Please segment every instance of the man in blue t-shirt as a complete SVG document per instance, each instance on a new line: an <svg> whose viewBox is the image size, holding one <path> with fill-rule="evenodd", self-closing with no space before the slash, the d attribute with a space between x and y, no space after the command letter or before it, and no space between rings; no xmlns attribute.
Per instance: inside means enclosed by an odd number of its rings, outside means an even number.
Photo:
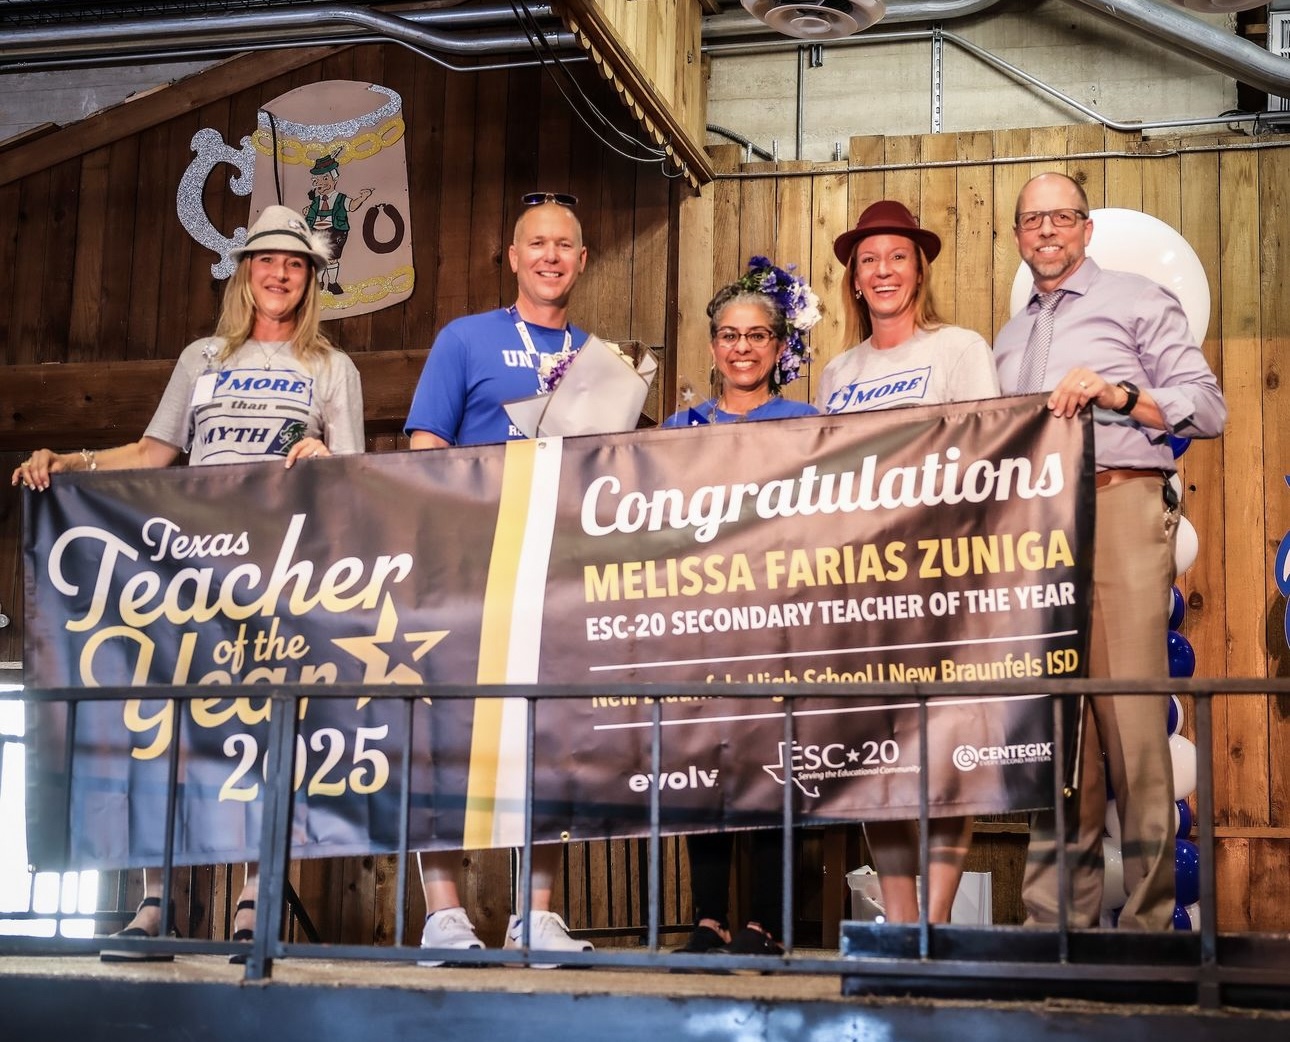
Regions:
<svg viewBox="0 0 1290 1042"><path fill-rule="evenodd" d="M456 319L445 326L435 340L417 386L405 428L414 449L501 442L524 437L507 416L503 403L538 394L541 357L581 347L589 334L568 324L567 315L571 292L587 262L580 224L572 209L552 199L527 208L517 223L508 258L518 280L518 295L514 306Z"/></svg>
<svg viewBox="0 0 1290 1042"><path fill-rule="evenodd" d="M571 207L573 197L542 194L525 197L526 208L516 225L508 256L519 286L514 306L452 320L436 337L416 389L405 429L414 450L503 442L525 436L510 421L503 403L538 394L541 357L581 347L589 334L570 325L567 318L570 295L587 262L581 227ZM461 860L459 852L422 853L421 866L427 913L421 947L462 950L483 947L461 903L456 876ZM588 951L593 945L571 937L562 918L549 910L555 873L559 866L560 845L548 844L534 847L530 948L545 951ZM513 914L508 924L505 947L519 948L523 935L522 920Z"/></svg>

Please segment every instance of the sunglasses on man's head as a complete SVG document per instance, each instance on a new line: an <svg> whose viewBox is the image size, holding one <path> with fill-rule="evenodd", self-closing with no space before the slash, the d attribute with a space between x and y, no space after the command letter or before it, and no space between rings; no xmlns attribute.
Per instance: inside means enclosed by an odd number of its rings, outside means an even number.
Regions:
<svg viewBox="0 0 1290 1042"><path fill-rule="evenodd" d="M573 207L577 205L578 201L577 197L571 194L565 193L539 192L531 192L522 196L522 203L527 206L533 206L548 203L554 203L568 207Z"/></svg>

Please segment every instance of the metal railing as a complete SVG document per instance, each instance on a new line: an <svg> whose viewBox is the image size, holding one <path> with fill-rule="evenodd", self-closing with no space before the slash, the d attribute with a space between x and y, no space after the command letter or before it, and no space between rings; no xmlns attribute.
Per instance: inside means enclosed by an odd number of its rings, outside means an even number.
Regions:
<svg viewBox="0 0 1290 1042"><path fill-rule="evenodd" d="M1217 925L1212 700L1215 695L1290 695L1290 680L1163 679L1152 681L1067 680L1043 682L1053 696L1177 694L1195 696L1200 925L1188 935L1069 929L1066 905L1061 901L1056 929L933 926L923 913L917 925L845 923L838 957L794 951L793 831L796 825L791 761L787 761L782 809L783 957L661 952L661 786L650 786L647 855L648 916L643 949L617 948L559 954L563 966L675 970L737 969L841 976L845 992L880 992L890 987L905 993L989 993L993 986L1029 987L1032 993L1116 998L1130 980L1133 1000L1142 1001L1143 989L1155 987L1166 1000L1212 1008L1224 1005L1284 1005L1290 992L1290 936L1270 933L1219 934ZM531 907L536 710L540 701L610 695L648 698L652 706L651 770L661 774L662 695L784 700L783 739L789 749L794 739L793 703L798 699L894 699L918 701L920 765L928 762L928 700L941 697L991 697L1032 694L1034 680L944 684L672 684L455 686L263 685L220 687L221 698L269 699L267 755L260 835L260 888L252 943L169 938L111 941L111 948L180 954L246 954L246 979L268 979L278 958L411 962L429 957L426 950L401 944L387 946L300 943L284 939L280 929L289 895L288 876L300 699L390 699L403 704L395 939L405 938L412 778L413 710L418 699L520 698L527 704L526 788L519 880L522 907ZM171 688L49 689L0 694L0 698L68 704L68 734L73 733L78 704L154 697L175 704L210 696L210 688L191 685ZM100 952L107 937L83 938L0 937L0 954ZM177 803L179 742L169 749L162 907L168 908ZM474 950L431 953L465 966L522 965L532 962L525 935L521 950ZM1053 780L1058 793L1066 776L1063 715L1054 697ZM920 862L928 863L929 771L919 770ZM1064 802L1056 804L1057 835L1066 835ZM1066 893L1067 865L1058 859L1058 892ZM921 908L928 909L927 872L921 874Z"/></svg>

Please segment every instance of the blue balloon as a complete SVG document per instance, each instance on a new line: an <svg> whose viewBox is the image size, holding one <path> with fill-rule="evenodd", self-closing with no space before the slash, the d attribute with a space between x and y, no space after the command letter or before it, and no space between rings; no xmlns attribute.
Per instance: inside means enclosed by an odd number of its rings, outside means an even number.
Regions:
<svg viewBox="0 0 1290 1042"><path fill-rule="evenodd" d="M1186 452L1189 447L1191 442L1190 438L1173 435L1169 435L1169 441L1172 452L1175 459L1179 458Z"/></svg>
<svg viewBox="0 0 1290 1042"><path fill-rule="evenodd" d="M1170 630L1167 637L1167 644L1170 676L1175 678L1184 677L1190 677L1195 673L1196 659L1194 650L1187 639L1175 631Z"/></svg>
<svg viewBox="0 0 1290 1042"><path fill-rule="evenodd" d="M1174 697L1170 697L1167 710L1167 733L1171 736L1179 731L1179 712L1178 703Z"/></svg>
<svg viewBox="0 0 1290 1042"><path fill-rule="evenodd" d="M1168 625L1169 630L1178 630L1183 620L1185 612L1185 603L1181 592L1175 584L1171 589L1171 607Z"/></svg>
<svg viewBox="0 0 1290 1042"><path fill-rule="evenodd" d="M1173 916L1173 928L1177 931L1191 931L1193 927L1191 921L1190 916L1186 908L1182 904L1175 905Z"/></svg>
<svg viewBox="0 0 1290 1042"><path fill-rule="evenodd" d="M1176 839L1175 874L1176 903L1184 906L1196 903L1199 897L1199 852L1196 844L1184 839Z"/></svg>
<svg viewBox="0 0 1290 1042"><path fill-rule="evenodd" d="M1193 822L1193 815L1188 801L1184 799L1176 801L1179 818L1179 825L1177 833L1177 838L1182 839L1186 839L1191 833Z"/></svg>
<svg viewBox="0 0 1290 1042"><path fill-rule="evenodd" d="M1274 577L1280 592L1285 596L1290 597L1290 532L1281 539L1275 559Z"/></svg>

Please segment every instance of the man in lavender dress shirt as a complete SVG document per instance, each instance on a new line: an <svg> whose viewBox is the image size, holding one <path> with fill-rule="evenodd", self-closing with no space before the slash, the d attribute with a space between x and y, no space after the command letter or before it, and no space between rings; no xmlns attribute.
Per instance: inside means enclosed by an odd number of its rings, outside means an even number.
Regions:
<svg viewBox="0 0 1290 1042"><path fill-rule="evenodd" d="M1221 434L1227 410L1214 375L1193 338L1178 298L1155 282L1134 274L1104 270L1084 252L1095 233L1084 189L1064 174L1045 172L1028 181L1018 197L1014 232L1018 248L1035 280L1030 302L1000 330L994 348L1003 393L1023 392L1022 358L1039 310L1039 295L1062 289L1053 314L1053 337L1037 390L1047 391L1050 411L1067 418L1089 405L1095 407L1096 529L1088 676L1131 679L1167 677L1168 590L1174 579L1177 502L1167 481L1175 468L1169 435L1209 438ZM1171 928L1174 906L1173 782L1167 730L1167 696L1096 696L1087 701L1079 790L1068 819L1077 854L1071 864L1068 921L1072 927L1098 926L1102 905L1102 843L1108 774L1120 819L1126 900L1118 920L1122 928L1156 930ZM1058 904L1054 813L1033 814L1023 893L1028 924L1055 924Z"/></svg>

